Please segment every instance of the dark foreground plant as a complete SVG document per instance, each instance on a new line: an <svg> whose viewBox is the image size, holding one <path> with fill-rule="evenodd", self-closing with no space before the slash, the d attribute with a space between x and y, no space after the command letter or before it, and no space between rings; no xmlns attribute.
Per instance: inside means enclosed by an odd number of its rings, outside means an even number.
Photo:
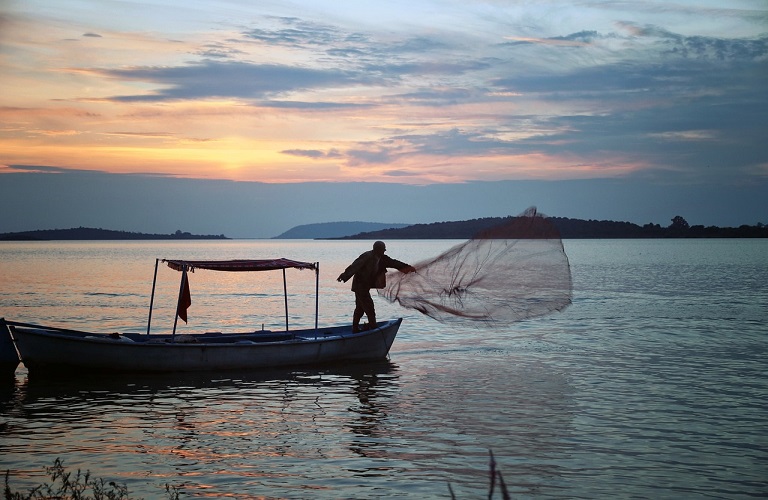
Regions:
<svg viewBox="0 0 768 500"><path fill-rule="evenodd" d="M79 468L73 478L72 472L66 471L60 458L56 458L53 467L46 467L46 471L51 478L51 482L34 487L26 494L12 491L9 483L10 470L6 471L5 479L4 500L40 500L45 499L68 500L131 500L127 486L113 481L108 482L103 479L91 479L90 471L82 472ZM170 500L179 500L179 491L177 487L166 484L166 494Z"/></svg>
<svg viewBox="0 0 768 500"><path fill-rule="evenodd" d="M88 469L84 474L79 468L73 478L71 472L66 471L60 458L56 458L53 467L45 467L51 479L51 484L47 483L34 487L27 494L12 491L10 485L10 470L7 470L5 475L4 500L139 500L130 498L127 486L113 481L108 482L103 479L92 479ZM497 466L493 453L489 451L490 456L489 469L489 488L488 499L492 498L495 492L497 481L503 500L511 499L502 475ZM180 488L166 483L165 488L168 500L180 500ZM457 499L449 482L448 487L452 500Z"/></svg>
<svg viewBox="0 0 768 500"><path fill-rule="evenodd" d="M512 498L509 494L505 483L502 476L501 471L497 470L496 463L493 453L489 450L490 457L489 470L489 483L490 481L488 499L492 498L495 492L496 482L498 481L500 491L504 500L509 500ZM452 499L456 500L456 497L449 482L448 487Z"/></svg>

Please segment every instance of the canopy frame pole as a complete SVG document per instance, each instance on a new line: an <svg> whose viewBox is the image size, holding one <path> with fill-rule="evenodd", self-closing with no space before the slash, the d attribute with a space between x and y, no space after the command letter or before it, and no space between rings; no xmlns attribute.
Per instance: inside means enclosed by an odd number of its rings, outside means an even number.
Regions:
<svg viewBox="0 0 768 500"><path fill-rule="evenodd" d="M318 326L319 306L319 262L315 262L316 286L315 314L315 330L317 335Z"/></svg>
<svg viewBox="0 0 768 500"><path fill-rule="evenodd" d="M157 273L158 272L159 258L156 258L152 288L149 309L147 324L147 329L146 334L149 335L150 331L152 315L154 299L156 287Z"/></svg>
<svg viewBox="0 0 768 500"><path fill-rule="evenodd" d="M286 269L284 268L282 269L283 279L284 291L285 313L285 327L287 333L289 330L288 306L287 288Z"/></svg>
<svg viewBox="0 0 768 500"><path fill-rule="evenodd" d="M179 308L184 290L185 283L187 280L187 271L188 267L185 263L183 266L181 279L179 293L177 301L177 306L174 317L174 321L171 342L175 342L175 338L178 320L179 314Z"/></svg>

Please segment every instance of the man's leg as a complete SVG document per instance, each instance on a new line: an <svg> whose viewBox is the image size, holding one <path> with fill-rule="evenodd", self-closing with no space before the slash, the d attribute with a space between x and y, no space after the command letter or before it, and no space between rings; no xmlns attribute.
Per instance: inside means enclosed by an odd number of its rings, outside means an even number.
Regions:
<svg viewBox="0 0 768 500"><path fill-rule="evenodd" d="M365 311L363 304L364 298L360 295L365 295L360 292L355 292L355 307L353 315L353 322L352 329L353 333L359 333L360 329L359 323Z"/></svg>
<svg viewBox="0 0 768 500"><path fill-rule="evenodd" d="M367 291L362 301L363 308L366 315L368 319L368 329L372 329L376 328L376 317L374 303L369 291Z"/></svg>

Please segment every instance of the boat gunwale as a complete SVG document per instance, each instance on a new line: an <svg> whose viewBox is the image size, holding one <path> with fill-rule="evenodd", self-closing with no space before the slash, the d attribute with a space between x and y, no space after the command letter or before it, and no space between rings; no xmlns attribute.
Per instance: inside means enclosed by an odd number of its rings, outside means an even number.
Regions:
<svg viewBox="0 0 768 500"><path fill-rule="evenodd" d="M151 337L144 341L134 341L128 337L128 342L109 337L110 334L99 333L70 329L61 329L39 325L23 324L5 320L14 335L19 327L23 333L51 338L90 344L105 344L113 346L124 346L130 348L142 347L146 348L150 346L164 348L194 348L207 347L213 348L236 347L241 350L248 347L255 348L265 345L282 345L326 343L348 339L359 339L379 333L402 323L403 318L381 321L376 328L352 334L351 326L337 326L315 329L311 328L287 332L270 332L263 335L288 334L291 338L280 340L258 340L259 332L235 333L221 333L217 336L211 335L220 332L209 332L198 334L175 335L176 341L172 334L155 334L149 335L131 332L135 335ZM212 338L225 338L225 341L213 342L201 341L197 338L207 335ZM327 329L341 331L335 332L322 331Z"/></svg>

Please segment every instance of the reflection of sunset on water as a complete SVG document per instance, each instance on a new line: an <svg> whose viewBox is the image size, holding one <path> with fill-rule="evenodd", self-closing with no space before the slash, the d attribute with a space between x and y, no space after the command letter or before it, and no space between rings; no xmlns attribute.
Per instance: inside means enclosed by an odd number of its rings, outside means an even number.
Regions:
<svg viewBox="0 0 768 500"><path fill-rule="evenodd" d="M618 490L639 498L655 497L659 480L693 496L707 496L716 480L726 496L760 496L765 456L754 444L765 408L760 403L766 390L763 360L765 286L768 281L764 240L569 240L563 241L574 273L574 303L566 312L514 324L508 330L452 328L380 300L375 303L381 317L405 316L387 363L266 371L155 375L32 376L22 367L0 387L0 467L9 470L12 488L31 488L46 479L44 468L60 457L69 470L88 469L93 476L126 483L134 497L162 498L165 483L180 488L182 495L212 498L449 498L448 483L460 498L474 498L487 495L489 454L492 450L507 485L517 496L609 498ZM320 324L350 322L354 296L336 277L365 244L359 241L224 241L220 242L4 242L0 273L9 287L0 288L0 315L13 319L102 327L104 331L145 328L154 259L159 256L250 258L277 256L321 262ZM258 277L251 289L247 279L200 271L191 275L190 329L222 328L232 316L232 328L251 327L279 305L277 325L282 321L282 275ZM456 244L452 241L388 241L388 248L408 262L438 254ZM160 329L168 327L180 273L164 268L157 304L163 312L152 321ZM300 305L305 288L314 291L314 275L299 271L288 276L291 321L303 322ZM680 262L706 272L684 273ZM692 411L715 407L732 409L717 413ZM712 289L710 276L718 276L718 286Z"/></svg>

